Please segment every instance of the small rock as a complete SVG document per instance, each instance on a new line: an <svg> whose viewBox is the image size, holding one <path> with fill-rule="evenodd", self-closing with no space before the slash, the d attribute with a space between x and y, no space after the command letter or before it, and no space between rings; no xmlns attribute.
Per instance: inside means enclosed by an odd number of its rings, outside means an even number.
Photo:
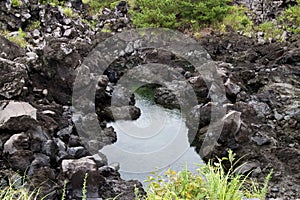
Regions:
<svg viewBox="0 0 300 200"><path fill-rule="evenodd" d="M39 38L40 36L40 31L37 29L35 29L32 34L33 34L34 39L35 38Z"/></svg>
<svg viewBox="0 0 300 200"><path fill-rule="evenodd" d="M285 115L287 116L284 116L284 120L286 120L287 121L291 119L291 117L289 115Z"/></svg>
<svg viewBox="0 0 300 200"><path fill-rule="evenodd" d="M251 140L255 142L257 145L261 146L267 144L269 144L271 142L269 138L265 137L253 136L255 137L251 137Z"/></svg>
<svg viewBox="0 0 300 200"><path fill-rule="evenodd" d="M68 37L71 36L72 32L72 29L69 29L65 30L65 31L63 35L64 37Z"/></svg>
<svg viewBox="0 0 300 200"><path fill-rule="evenodd" d="M39 153L35 154L34 155L34 159L31 164L28 172L28 176L29 175L35 174L33 173L39 168L43 166L50 166L50 158L47 156L43 154Z"/></svg>
<svg viewBox="0 0 300 200"><path fill-rule="evenodd" d="M97 166L94 160L89 157L84 157L76 160L72 159L67 159L63 160L61 166L63 174L64 173L69 176L70 179L73 173L74 174L78 171L82 171L80 170L87 171L95 171L97 170Z"/></svg>
<svg viewBox="0 0 300 200"><path fill-rule="evenodd" d="M48 90L46 89L45 88L42 92L43 95L46 96L48 95Z"/></svg>
<svg viewBox="0 0 300 200"><path fill-rule="evenodd" d="M53 115L57 114L53 111L49 110L42 111L43 114L48 114Z"/></svg>
<svg viewBox="0 0 300 200"><path fill-rule="evenodd" d="M276 187L272 187L271 190L271 192L278 193L279 191L280 190Z"/></svg>
<svg viewBox="0 0 300 200"><path fill-rule="evenodd" d="M28 136L24 133L19 133L21 134L15 134L13 135L5 142L3 151L4 153L13 154L19 150L28 149L29 149L30 146L29 141L30 141Z"/></svg>
<svg viewBox="0 0 300 200"><path fill-rule="evenodd" d="M34 60L38 58L38 55L34 52L27 52L26 54L29 58L30 60Z"/></svg>
<svg viewBox="0 0 300 200"><path fill-rule="evenodd" d="M226 92L230 95L237 95L240 91L241 89L239 85L238 87L238 85L234 83L228 78L225 84L224 85L226 88Z"/></svg>
<svg viewBox="0 0 300 200"><path fill-rule="evenodd" d="M288 146L292 148L295 147L295 144L289 144Z"/></svg>
<svg viewBox="0 0 300 200"><path fill-rule="evenodd" d="M66 141L69 139L73 130L73 126L69 126L65 128L58 131L57 134L57 135L61 140Z"/></svg>
<svg viewBox="0 0 300 200"><path fill-rule="evenodd" d="M72 21L70 18L66 18L63 20L65 25L69 25Z"/></svg>
<svg viewBox="0 0 300 200"><path fill-rule="evenodd" d="M283 115L279 114L275 109L274 111L274 116L277 121L279 121L283 119Z"/></svg>
<svg viewBox="0 0 300 200"><path fill-rule="evenodd" d="M104 8L102 12L103 15L107 15L111 13L112 11L110 9L106 8Z"/></svg>
<svg viewBox="0 0 300 200"><path fill-rule="evenodd" d="M31 151L27 150L19 150L13 153L13 154L8 156L7 160L10 166L15 170L20 170L21 172L25 172L25 170L27 170L31 163L33 159L33 153Z"/></svg>
<svg viewBox="0 0 300 200"><path fill-rule="evenodd" d="M43 144L42 149L42 153L43 153L51 158L51 159L55 158L55 156L57 152L58 151L57 146L53 140L48 140Z"/></svg>
<svg viewBox="0 0 300 200"><path fill-rule="evenodd" d="M252 162L248 163L245 163L237 168L235 171L235 173L241 174L245 174L249 172L255 168L259 166L259 164L257 163Z"/></svg>
<svg viewBox="0 0 300 200"><path fill-rule="evenodd" d="M95 154L92 156L98 167L98 168L108 164L108 161L106 157L103 153L99 152L96 154Z"/></svg>
<svg viewBox="0 0 300 200"><path fill-rule="evenodd" d="M128 43L125 49L125 51L128 55L129 54L133 53L134 50L133 45L132 43Z"/></svg>
<svg viewBox="0 0 300 200"><path fill-rule="evenodd" d="M67 153L75 158L79 158L91 155L89 153L84 147L80 146L78 147L70 147L67 149Z"/></svg>
<svg viewBox="0 0 300 200"><path fill-rule="evenodd" d="M118 171L120 168L120 164L116 162L112 163L108 166L111 167L113 170Z"/></svg>
<svg viewBox="0 0 300 200"><path fill-rule="evenodd" d="M58 27L53 31L53 34L52 32L53 37L58 38L60 38L62 36L61 29L62 28Z"/></svg>
<svg viewBox="0 0 300 200"><path fill-rule="evenodd" d="M53 30L49 27L47 27L46 30L47 33L51 33L52 31Z"/></svg>
<svg viewBox="0 0 300 200"><path fill-rule="evenodd" d="M31 15L28 13L24 13L26 14L22 14L22 15L26 20L23 21L26 21L27 19L31 18Z"/></svg>

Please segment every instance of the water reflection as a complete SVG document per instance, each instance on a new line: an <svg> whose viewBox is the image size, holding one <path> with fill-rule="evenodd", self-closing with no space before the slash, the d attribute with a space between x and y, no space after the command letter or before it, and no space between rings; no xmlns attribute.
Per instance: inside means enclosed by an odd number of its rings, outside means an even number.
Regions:
<svg viewBox="0 0 300 200"><path fill-rule="evenodd" d="M194 148L189 146L187 135L188 130L180 111L167 109L155 104L150 101L139 96L136 96L136 106L140 108L142 113L139 119L132 121L119 120L108 124L108 126L113 126L117 134L117 143L105 147L100 151L107 156L109 163L118 162L120 163L120 173L122 178L126 180L136 179L142 182L151 174L149 173L157 170L160 174L161 173L170 167L175 170L181 170L186 166L190 171L194 171L197 167L195 164L203 163L198 154L195 152Z"/></svg>

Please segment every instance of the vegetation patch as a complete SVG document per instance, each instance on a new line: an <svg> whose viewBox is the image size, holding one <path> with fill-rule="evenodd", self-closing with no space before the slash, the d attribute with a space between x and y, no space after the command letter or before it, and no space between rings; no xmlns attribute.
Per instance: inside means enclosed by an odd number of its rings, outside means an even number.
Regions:
<svg viewBox="0 0 300 200"><path fill-rule="evenodd" d="M81 1L85 4L86 4L90 6L90 14L93 15L101 12L103 8L108 7L106 8L111 8L112 6L116 4L116 2L120 2L119 1L113 0L100 0L102 1L96 0L85 0Z"/></svg>
<svg viewBox="0 0 300 200"><path fill-rule="evenodd" d="M38 20L33 22L28 26L28 30L33 31L31 30L40 29L41 25L41 22Z"/></svg>
<svg viewBox="0 0 300 200"><path fill-rule="evenodd" d="M159 27L175 29L179 29L183 30L187 28L197 29L200 27L222 20L225 15L229 12L230 8L228 4L232 0L209 0L205 1L197 0L192 1L190 0L155 0L151 1L145 0L137 0L134 2L135 8L130 11L131 16L133 23L136 27Z"/></svg>
<svg viewBox="0 0 300 200"><path fill-rule="evenodd" d="M12 5L11 3L12 7L17 8L15 7L20 7L22 4L23 3L19 0L12 0Z"/></svg>
<svg viewBox="0 0 300 200"><path fill-rule="evenodd" d="M222 24L226 25L224 26L229 26L235 30L238 31L245 31L249 32L251 31L253 27L253 23L250 19L246 14L247 10L245 7L241 6L233 6L230 8L230 12L223 18Z"/></svg>
<svg viewBox="0 0 300 200"><path fill-rule="evenodd" d="M3 200L34 200L41 199L39 196L40 190L38 189L32 190L34 191L29 191L27 182L26 181L26 176L22 177L17 174L13 174L8 180L9 184L6 186L0 188L0 199ZM47 197L42 198L43 199Z"/></svg>
<svg viewBox="0 0 300 200"><path fill-rule="evenodd" d="M147 84L149 85L145 85L138 88L134 90L135 94L139 95L140 96L144 99L146 99L151 102L154 103L155 88L159 87L157 86L159 85L155 85Z"/></svg>
<svg viewBox="0 0 300 200"><path fill-rule="evenodd" d="M195 200L193 199L202 200L208 199L219 200L240 200L244 198L254 198L265 199L268 183L271 177L271 173L267 176L263 185L260 185L249 178L248 175L242 175L237 173L239 168L235 166L239 160L235 161L235 154L230 150L227 158L218 159L218 162L214 163L210 162L206 165L200 166L197 174L193 174L186 169L180 172L177 172L170 169L166 171L164 177L160 176L149 177L147 181L149 184L147 188L147 198L137 196L136 200L144 199L148 200L167 199L176 199ZM226 170L222 163L229 160L230 168Z"/></svg>
<svg viewBox="0 0 300 200"><path fill-rule="evenodd" d="M300 33L300 0L297 0L297 5L293 6L291 6L287 9L281 14L278 19L279 21L285 29L292 32L293 33Z"/></svg>
<svg viewBox="0 0 300 200"><path fill-rule="evenodd" d="M264 38L267 39L272 38L276 38L280 39L282 34L284 30L279 28L278 27L274 22L270 21L266 21L255 28L258 31L260 31L264 33Z"/></svg>
<svg viewBox="0 0 300 200"><path fill-rule="evenodd" d="M14 32L2 31L1 30L0 35L17 44L23 48L24 48L28 45L30 44L27 41L27 33L25 32L20 28L19 29L17 32Z"/></svg>
<svg viewBox="0 0 300 200"><path fill-rule="evenodd" d="M65 2L66 1L52 0L39 0L40 3L44 4L48 4L54 7L55 6L64 6Z"/></svg>
<svg viewBox="0 0 300 200"><path fill-rule="evenodd" d="M75 14L71 7L61 7L62 12L68 17L72 17L70 18L78 16L76 13Z"/></svg>

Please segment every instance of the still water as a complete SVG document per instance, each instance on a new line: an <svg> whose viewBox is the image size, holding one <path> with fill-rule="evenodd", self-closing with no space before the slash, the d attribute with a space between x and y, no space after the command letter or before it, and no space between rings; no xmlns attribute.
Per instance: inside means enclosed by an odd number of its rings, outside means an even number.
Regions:
<svg viewBox="0 0 300 200"><path fill-rule="evenodd" d="M117 134L117 142L111 145L105 147L100 151L107 156L109 163L120 162L120 173L122 178L126 180L136 179L142 182L147 179L147 176L151 175L151 172L155 171L159 174L170 168L177 171L184 169L185 167L193 173L197 168L196 164L204 163L201 158L189 144L187 135L188 129L185 124L185 120L179 110L173 110L164 108L142 97L136 95L136 106L141 109L141 115L137 120L133 121L120 120L108 124L108 126L113 126Z"/></svg>

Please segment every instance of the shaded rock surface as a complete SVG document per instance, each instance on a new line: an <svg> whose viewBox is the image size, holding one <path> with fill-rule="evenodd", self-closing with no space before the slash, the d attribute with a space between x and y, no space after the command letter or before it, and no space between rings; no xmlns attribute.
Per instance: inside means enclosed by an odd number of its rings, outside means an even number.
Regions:
<svg viewBox="0 0 300 200"><path fill-rule="evenodd" d="M232 121L235 125L229 125L229 135L223 135L226 128L226 123L214 151L204 159L212 158L216 155L220 157L225 156L228 149L233 149L241 157L245 155L247 156L243 159L257 164L253 169L252 176L262 180L270 169L273 168L274 172L270 185L278 190L270 191L269 198L283 197L283 199L295 199L299 198L299 168L294 164L299 162L299 126L298 115L300 95L298 56L299 52L297 42L292 38L285 43L278 44L274 43L262 45L256 44L254 40L241 36L232 34L228 35L208 36L200 41L214 59L219 61L218 68L224 72L224 83L234 84L237 92L226 90L227 97L231 101L226 106L228 114L236 111L240 113L240 117ZM197 135L192 144L200 149L203 140L210 121L201 115L210 115L210 112L202 105L193 116L200 117L200 124ZM281 156L284 151L289 155ZM240 123L239 129L234 128ZM231 48L227 48L229 44Z"/></svg>

